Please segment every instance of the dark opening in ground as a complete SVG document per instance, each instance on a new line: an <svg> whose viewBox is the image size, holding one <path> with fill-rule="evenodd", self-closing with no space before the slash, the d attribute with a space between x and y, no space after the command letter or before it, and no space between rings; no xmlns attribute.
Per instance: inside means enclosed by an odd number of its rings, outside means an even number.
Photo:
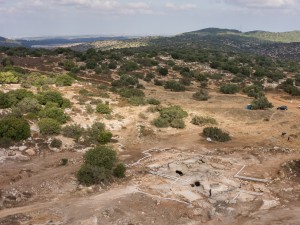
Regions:
<svg viewBox="0 0 300 225"><path fill-rule="evenodd" d="M183 176L184 175L182 171L176 170L176 173L180 175L181 176Z"/></svg>
<svg viewBox="0 0 300 225"><path fill-rule="evenodd" d="M195 184L195 186L199 187L200 186L200 182L198 181L197 181L193 184Z"/></svg>

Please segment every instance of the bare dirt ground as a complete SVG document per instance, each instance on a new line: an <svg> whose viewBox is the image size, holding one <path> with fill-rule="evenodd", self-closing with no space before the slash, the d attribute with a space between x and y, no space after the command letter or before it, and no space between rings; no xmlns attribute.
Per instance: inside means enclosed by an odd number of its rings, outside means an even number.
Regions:
<svg viewBox="0 0 300 225"><path fill-rule="evenodd" d="M72 225L159 224L207 224L211 225L224 224L299 224L300 218L300 178L297 163L289 163L293 160L299 160L300 132L300 111L297 107L300 103L300 99L287 100L283 94L270 93L266 95L276 108L262 111L249 111L244 108L252 100L244 95L222 95L213 90L209 90L211 97L206 103L192 100L191 96L197 87L191 87L189 91L181 93L169 92L160 87L144 83L146 96L157 98L164 105L179 105L190 114L185 120L186 128L181 130L171 128L157 129L150 123L159 114L148 112L148 106L134 107L122 102L118 96L110 93L110 99L100 98L104 101L110 101L113 112L111 118L99 115L86 113L85 106L78 99L78 91L83 88L93 91L94 87L89 84L78 83L69 88L58 88L72 101L74 110L67 113L72 116L72 123L79 123L84 126L89 126L95 121L103 121L117 138L118 142L113 144L119 155L128 165L127 178L109 186L83 187L77 183L75 175L82 162L82 154L85 150L66 139L64 148L59 153L49 149L46 143L39 145L34 155L24 154L25 157L7 156L8 152L18 150L1 151L0 159L0 225L53 225L68 224ZM194 115L209 116L216 119L219 127L231 134L232 141L225 143L208 142L201 135L203 127L192 125L190 121ZM245 169L238 175L267 180L267 183L233 177L245 165ZM286 111L277 111L276 106L287 105L290 109ZM61 165L62 158L67 158L70 162L65 166ZM147 132L141 132L142 127L147 128ZM176 170L182 171L183 176L179 175ZM195 185L198 180L200 185Z"/></svg>

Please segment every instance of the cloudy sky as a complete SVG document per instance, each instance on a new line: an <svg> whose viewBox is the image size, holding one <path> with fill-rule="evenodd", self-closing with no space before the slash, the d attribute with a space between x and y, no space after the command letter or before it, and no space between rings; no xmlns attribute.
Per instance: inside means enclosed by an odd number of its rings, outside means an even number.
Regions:
<svg viewBox="0 0 300 225"><path fill-rule="evenodd" d="M64 35L101 35L154 35L159 34L163 35L180 33L209 27L232 28L244 31L257 30L280 31L300 30L300 0L143 0L27 0L0 0L0 36L13 37L49 36Z"/></svg>

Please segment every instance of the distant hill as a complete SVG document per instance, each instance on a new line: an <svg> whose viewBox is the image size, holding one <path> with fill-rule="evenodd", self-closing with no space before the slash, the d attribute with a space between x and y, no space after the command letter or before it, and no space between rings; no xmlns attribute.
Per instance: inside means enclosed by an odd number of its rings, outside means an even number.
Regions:
<svg viewBox="0 0 300 225"><path fill-rule="evenodd" d="M276 42L287 43L300 42L300 31L282 32L276 32L258 31L254 31L246 32L244 33L238 30L230 29L211 28L207 28L205 29L189 32L181 34L184 35L196 35L200 36L213 35L235 35L243 37L251 38L255 38L262 41L267 41Z"/></svg>
<svg viewBox="0 0 300 225"><path fill-rule="evenodd" d="M125 40L129 39L129 37L123 36L114 36L110 37L102 36L97 37L79 36L76 36L72 37L63 37L43 38L37 38L35 39L33 38L25 40L24 39L16 40L23 44L23 46L30 47L42 47L40 48L46 47L44 48L59 47L65 45L79 44L84 43L88 43L97 41L112 40Z"/></svg>
<svg viewBox="0 0 300 225"><path fill-rule="evenodd" d="M281 33L277 32L256 31L251 31L253 32L247 32L242 35L253 37L263 40L265 40L275 42L291 43L294 42L300 42L300 31L282 32Z"/></svg>
<svg viewBox="0 0 300 225"><path fill-rule="evenodd" d="M19 47L23 45L19 42L14 40L3 38L5 37L0 37L0 46L9 47Z"/></svg>

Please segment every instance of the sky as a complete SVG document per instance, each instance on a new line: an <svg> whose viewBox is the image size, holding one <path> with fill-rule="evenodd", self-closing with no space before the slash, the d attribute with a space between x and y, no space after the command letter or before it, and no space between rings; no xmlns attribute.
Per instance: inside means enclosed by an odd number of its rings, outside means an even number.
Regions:
<svg viewBox="0 0 300 225"><path fill-rule="evenodd" d="M236 29L243 31L260 30L273 31L278 32L296 30L300 30L300 0L143 0L33 0L0 0L0 36L11 38L47 36L80 35L170 35L212 27Z"/></svg>

